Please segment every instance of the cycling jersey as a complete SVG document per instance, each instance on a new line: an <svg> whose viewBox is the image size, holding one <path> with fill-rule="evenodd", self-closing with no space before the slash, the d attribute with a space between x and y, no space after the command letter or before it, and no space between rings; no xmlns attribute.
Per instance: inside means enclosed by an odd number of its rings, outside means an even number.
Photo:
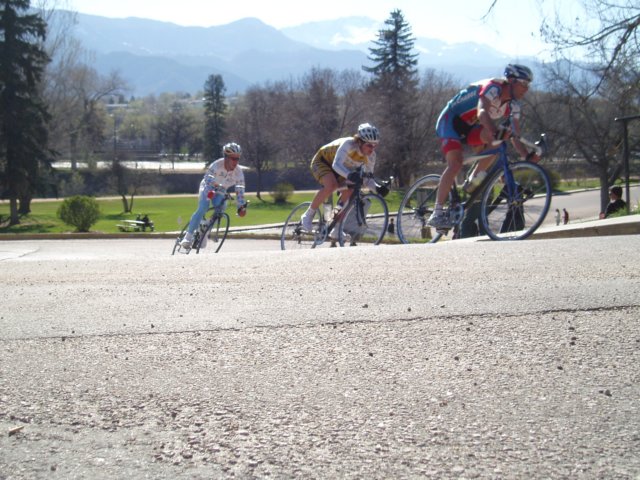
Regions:
<svg viewBox="0 0 640 480"><path fill-rule="evenodd" d="M323 159L328 162L339 175L345 178L353 171L362 165L365 172L373 173L376 157L375 151L369 156L364 155L361 151L357 140L352 137L344 137L336 140L320 148L318 152Z"/></svg>
<svg viewBox="0 0 640 480"><path fill-rule="evenodd" d="M201 183L201 184L215 183L221 186L226 190L230 187L235 185L237 192L240 188L244 194L245 182L244 174L241 167L239 165L234 169L230 171L227 171L224 166L224 158L220 158L210 164Z"/></svg>
<svg viewBox="0 0 640 480"><path fill-rule="evenodd" d="M447 104L439 116L436 128L436 132L439 138L463 140L468 136L474 126L478 124L478 107L481 96L489 101L490 105L487 112L492 120L512 116L516 119L520 118L521 107L519 101L511 100L503 103L500 99L503 89L509 87L505 80L499 79L489 79L477 82L468 86L453 97Z"/></svg>

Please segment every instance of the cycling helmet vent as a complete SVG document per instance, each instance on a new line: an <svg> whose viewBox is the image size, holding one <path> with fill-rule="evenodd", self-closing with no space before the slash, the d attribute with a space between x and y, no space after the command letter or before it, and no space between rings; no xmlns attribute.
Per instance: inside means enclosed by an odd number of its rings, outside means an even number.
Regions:
<svg viewBox="0 0 640 480"><path fill-rule="evenodd" d="M241 147L237 143L231 142L226 144L225 144L222 149L223 156L236 155L241 155L242 151Z"/></svg>
<svg viewBox="0 0 640 480"><path fill-rule="evenodd" d="M358 126L357 137L361 139L362 141L370 143L374 143L374 144L379 142L379 134L378 129L374 126L368 123L364 123Z"/></svg>
<svg viewBox="0 0 640 480"><path fill-rule="evenodd" d="M505 67L504 75L507 79L514 78L520 80L524 80L529 82L533 82L533 74L530 68L523 65L515 64L510 64Z"/></svg>

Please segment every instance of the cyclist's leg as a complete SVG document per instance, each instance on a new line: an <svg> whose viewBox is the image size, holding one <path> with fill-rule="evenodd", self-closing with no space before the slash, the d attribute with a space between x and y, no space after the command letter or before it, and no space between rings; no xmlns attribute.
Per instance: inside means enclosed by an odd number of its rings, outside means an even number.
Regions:
<svg viewBox="0 0 640 480"><path fill-rule="evenodd" d="M452 187L454 185L455 179L462 167L463 161L463 155L462 146L459 141L451 139L443 139L443 149L445 152L445 160L447 165L440 179L433 212L427 223L436 228L441 227L446 228L451 226L449 219L444 210Z"/></svg>
<svg viewBox="0 0 640 480"><path fill-rule="evenodd" d="M280 237L280 247L283 250L293 250L303 248L314 248L323 242L326 234L326 225L320 225L320 211L316 212L315 218L319 226L313 231L309 231L302 228L300 219L301 215L309 209L310 202L305 202L294 207L284 223Z"/></svg>
<svg viewBox="0 0 640 480"><path fill-rule="evenodd" d="M198 201L198 206L195 212L193 213L186 231L183 241L186 245L192 243L193 234L198 227L202 219L207 211L209 207L210 202L205 193L201 187L199 194Z"/></svg>
<svg viewBox="0 0 640 480"><path fill-rule="evenodd" d="M314 177L323 186L315 195L309 207L304 213L301 218L303 227L307 230L311 230L313 218L319 207L338 187L338 181L337 176L327 161L322 158L319 154L316 154L311 163L311 170Z"/></svg>

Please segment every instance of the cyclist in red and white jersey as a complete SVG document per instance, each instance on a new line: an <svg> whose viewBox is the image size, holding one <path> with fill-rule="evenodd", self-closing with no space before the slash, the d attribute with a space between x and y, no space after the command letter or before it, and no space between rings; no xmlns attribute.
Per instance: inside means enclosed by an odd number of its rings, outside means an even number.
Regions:
<svg viewBox="0 0 640 480"><path fill-rule="evenodd" d="M521 108L519 101L524 97L533 78L533 73L528 67L516 64L508 64L504 72L504 78L483 80L475 83L462 90L449 101L441 113L437 122L436 130L447 165L440 179L434 211L427 223L436 228L451 228L450 220L443 207L455 178L462 168L463 160L463 143L473 147L479 148L493 142L498 132L497 121L511 117L513 129L510 133L513 146L524 160L529 153L524 145L519 141ZM492 157L479 163L470 176L464 187L468 189L481 182L473 179L486 175L486 170L496 158ZM532 161L537 161L538 157L532 157Z"/></svg>

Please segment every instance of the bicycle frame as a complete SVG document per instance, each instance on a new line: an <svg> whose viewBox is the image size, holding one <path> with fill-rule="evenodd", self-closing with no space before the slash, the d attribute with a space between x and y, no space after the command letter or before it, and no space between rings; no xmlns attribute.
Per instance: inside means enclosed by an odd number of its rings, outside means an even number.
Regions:
<svg viewBox="0 0 640 480"><path fill-rule="evenodd" d="M320 222L318 226L318 231L323 232L321 241L317 241L317 244L321 244L325 241L328 234L335 228L336 228L343 219L350 206L353 202L357 202L356 216L359 227L363 223L364 213L362 208L361 195L362 182L352 185L347 185L339 188L335 191L340 192L351 188L353 191L348 201L336 215L327 223L327 219L323 218L325 217L324 211L321 210L320 218Z"/></svg>

